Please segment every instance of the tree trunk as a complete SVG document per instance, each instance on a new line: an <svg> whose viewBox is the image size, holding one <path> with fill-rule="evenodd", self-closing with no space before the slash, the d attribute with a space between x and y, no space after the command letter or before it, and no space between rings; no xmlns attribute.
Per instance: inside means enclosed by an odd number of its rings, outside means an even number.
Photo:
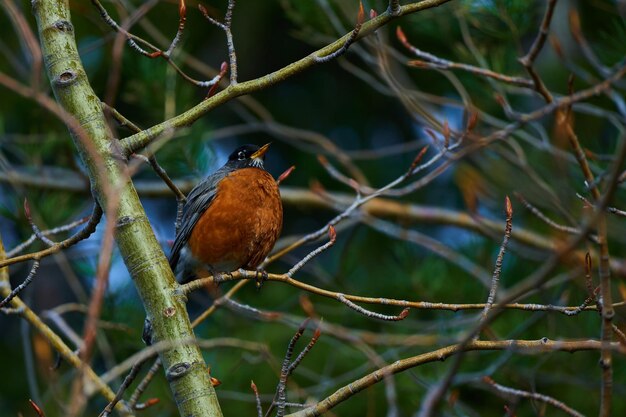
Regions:
<svg viewBox="0 0 626 417"><path fill-rule="evenodd" d="M135 283L153 328L154 340L172 342L171 346L160 353L165 372L179 409L181 416L221 416L221 411L200 350L195 344L188 344L193 335L183 296L176 294L177 284L162 250L155 237L132 182L125 171L126 160L107 126L99 99L92 90L79 57L71 22L67 0L34 0L32 6L37 22L41 45L47 71L56 99L63 109L74 117L77 123L69 126L77 149L88 170L94 196L107 214L107 220L116 222L116 241L130 275Z"/></svg>

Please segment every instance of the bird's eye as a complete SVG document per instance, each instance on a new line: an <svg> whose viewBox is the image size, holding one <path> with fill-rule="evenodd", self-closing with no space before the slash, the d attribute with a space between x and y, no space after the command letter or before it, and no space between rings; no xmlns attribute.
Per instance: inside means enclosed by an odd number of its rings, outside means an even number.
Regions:
<svg viewBox="0 0 626 417"><path fill-rule="evenodd" d="M237 157L238 155L238 160L244 160L245 158L245 152L243 151L239 151Z"/></svg>

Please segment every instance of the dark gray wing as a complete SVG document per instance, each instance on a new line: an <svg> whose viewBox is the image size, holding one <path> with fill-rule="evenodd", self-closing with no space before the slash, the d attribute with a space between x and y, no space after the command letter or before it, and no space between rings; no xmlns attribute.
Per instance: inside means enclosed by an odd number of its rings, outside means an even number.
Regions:
<svg viewBox="0 0 626 417"><path fill-rule="evenodd" d="M193 188L187 197L187 200L183 209L183 214L180 228L174 242L170 253L169 260L170 266L175 273L180 258L181 252L190 237L193 229L201 216L207 209L214 199L217 192L217 184L232 171L229 167L224 166Z"/></svg>

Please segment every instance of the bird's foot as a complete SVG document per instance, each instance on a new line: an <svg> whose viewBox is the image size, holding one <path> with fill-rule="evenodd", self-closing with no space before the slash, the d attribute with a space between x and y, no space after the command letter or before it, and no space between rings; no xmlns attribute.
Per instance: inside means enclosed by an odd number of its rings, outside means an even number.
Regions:
<svg viewBox="0 0 626 417"><path fill-rule="evenodd" d="M219 284L225 281L234 279L234 276L232 272L218 272L216 271L212 273L213 277L213 281L215 284Z"/></svg>
<svg viewBox="0 0 626 417"><path fill-rule="evenodd" d="M257 270L255 276L255 283L257 290L260 290L264 283L264 282L268 280L269 276L269 275L266 270L262 269L261 270Z"/></svg>

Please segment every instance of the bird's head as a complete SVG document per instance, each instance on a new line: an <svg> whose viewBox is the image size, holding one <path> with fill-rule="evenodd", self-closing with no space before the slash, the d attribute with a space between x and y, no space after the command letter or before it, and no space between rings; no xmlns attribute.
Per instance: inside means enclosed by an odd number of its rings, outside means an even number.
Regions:
<svg viewBox="0 0 626 417"><path fill-rule="evenodd" d="M235 169L250 167L264 168L264 164L265 154L269 148L270 144L269 142L261 147L251 144L244 145L234 150L229 156L227 165Z"/></svg>

